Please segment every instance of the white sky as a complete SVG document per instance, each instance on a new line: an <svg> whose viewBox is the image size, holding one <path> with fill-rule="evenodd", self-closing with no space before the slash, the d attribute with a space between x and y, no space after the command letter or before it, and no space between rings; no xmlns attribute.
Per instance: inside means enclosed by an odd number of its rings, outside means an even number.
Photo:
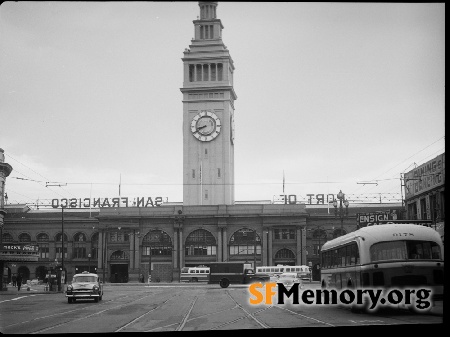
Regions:
<svg viewBox="0 0 450 337"><path fill-rule="evenodd" d="M283 192L283 170L285 177L285 193L303 197L308 194L344 192L348 195L401 194L400 174L445 152L445 3L312 3L290 2L219 2L217 16L225 26L222 37L235 63L234 87L238 97L235 103L235 200L270 200ZM169 201L182 201L182 162L183 158L182 119L183 52L194 36L193 22L199 14L198 2L59 2L5 2L0 7L0 146L5 152L5 162L14 167L5 185L9 203L32 203L72 197L117 197L121 180L121 195L131 197L167 197ZM360 184L377 180L379 184Z"/></svg>

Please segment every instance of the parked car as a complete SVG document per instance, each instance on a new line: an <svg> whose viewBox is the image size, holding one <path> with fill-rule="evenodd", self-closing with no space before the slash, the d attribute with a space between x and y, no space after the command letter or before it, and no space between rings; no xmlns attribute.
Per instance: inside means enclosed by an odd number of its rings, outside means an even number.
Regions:
<svg viewBox="0 0 450 337"><path fill-rule="evenodd" d="M37 279L33 279L30 281L30 285L37 285L41 283L43 282Z"/></svg>
<svg viewBox="0 0 450 337"><path fill-rule="evenodd" d="M280 274L272 274L274 275L270 275L270 282L278 282L278 281Z"/></svg>
<svg viewBox="0 0 450 337"><path fill-rule="evenodd" d="M92 298L96 302L102 300L103 292L103 285L100 280L97 274L85 271L79 274L75 274L71 283L67 286L66 295L68 299L68 303L72 303L76 301L76 299L88 299Z"/></svg>
<svg viewBox="0 0 450 337"><path fill-rule="evenodd" d="M295 283L299 283L302 288L302 282L301 278L299 274L294 272L286 272L281 274L280 274L278 278L277 283L281 283L286 286L291 286Z"/></svg>

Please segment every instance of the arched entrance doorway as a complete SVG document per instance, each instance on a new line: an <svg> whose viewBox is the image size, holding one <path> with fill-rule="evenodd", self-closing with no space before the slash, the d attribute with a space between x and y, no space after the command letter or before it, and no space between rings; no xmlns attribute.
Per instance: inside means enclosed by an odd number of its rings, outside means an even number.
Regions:
<svg viewBox="0 0 450 337"><path fill-rule="evenodd" d="M28 281L26 280L30 280L30 273L29 269L25 266L22 266L18 268L18 274L21 274L22 276L22 282L25 283Z"/></svg>
<svg viewBox="0 0 450 337"><path fill-rule="evenodd" d="M141 272L147 280L149 282L171 282L173 273L172 264L172 251L173 247L172 240L169 234L161 230L152 230L144 236L142 244L141 267Z"/></svg>
<svg viewBox="0 0 450 337"><path fill-rule="evenodd" d="M276 252L274 259L274 265L290 265L294 266L296 261L294 252L291 250L287 248L282 248Z"/></svg>
<svg viewBox="0 0 450 337"><path fill-rule="evenodd" d="M44 266L40 266L36 268L35 274L37 279L40 280L44 281L44 279L46 279L47 272L47 268Z"/></svg>
<svg viewBox="0 0 450 337"><path fill-rule="evenodd" d="M111 255L110 264L111 271L110 282L113 283L128 283L128 271L129 257L127 253L121 250L117 250Z"/></svg>

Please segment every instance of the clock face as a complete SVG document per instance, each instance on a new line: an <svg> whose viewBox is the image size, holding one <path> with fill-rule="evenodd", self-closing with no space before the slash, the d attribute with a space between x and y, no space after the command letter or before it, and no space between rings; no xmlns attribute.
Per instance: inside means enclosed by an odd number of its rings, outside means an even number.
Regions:
<svg viewBox="0 0 450 337"><path fill-rule="evenodd" d="M192 120L191 125L191 132L193 133L194 137L201 141L210 141L214 139L219 135L221 127L221 123L219 118L212 111L208 110L203 110L195 116Z"/></svg>

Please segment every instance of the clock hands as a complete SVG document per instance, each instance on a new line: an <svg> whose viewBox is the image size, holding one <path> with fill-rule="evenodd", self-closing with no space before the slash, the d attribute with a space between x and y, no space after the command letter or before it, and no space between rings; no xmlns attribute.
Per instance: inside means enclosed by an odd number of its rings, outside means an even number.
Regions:
<svg viewBox="0 0 450 337"><path fill-rule="evenodd" d="M199 127L198 126L197 131L203 128L207 127L207 125L204 125Z"/></svg>

